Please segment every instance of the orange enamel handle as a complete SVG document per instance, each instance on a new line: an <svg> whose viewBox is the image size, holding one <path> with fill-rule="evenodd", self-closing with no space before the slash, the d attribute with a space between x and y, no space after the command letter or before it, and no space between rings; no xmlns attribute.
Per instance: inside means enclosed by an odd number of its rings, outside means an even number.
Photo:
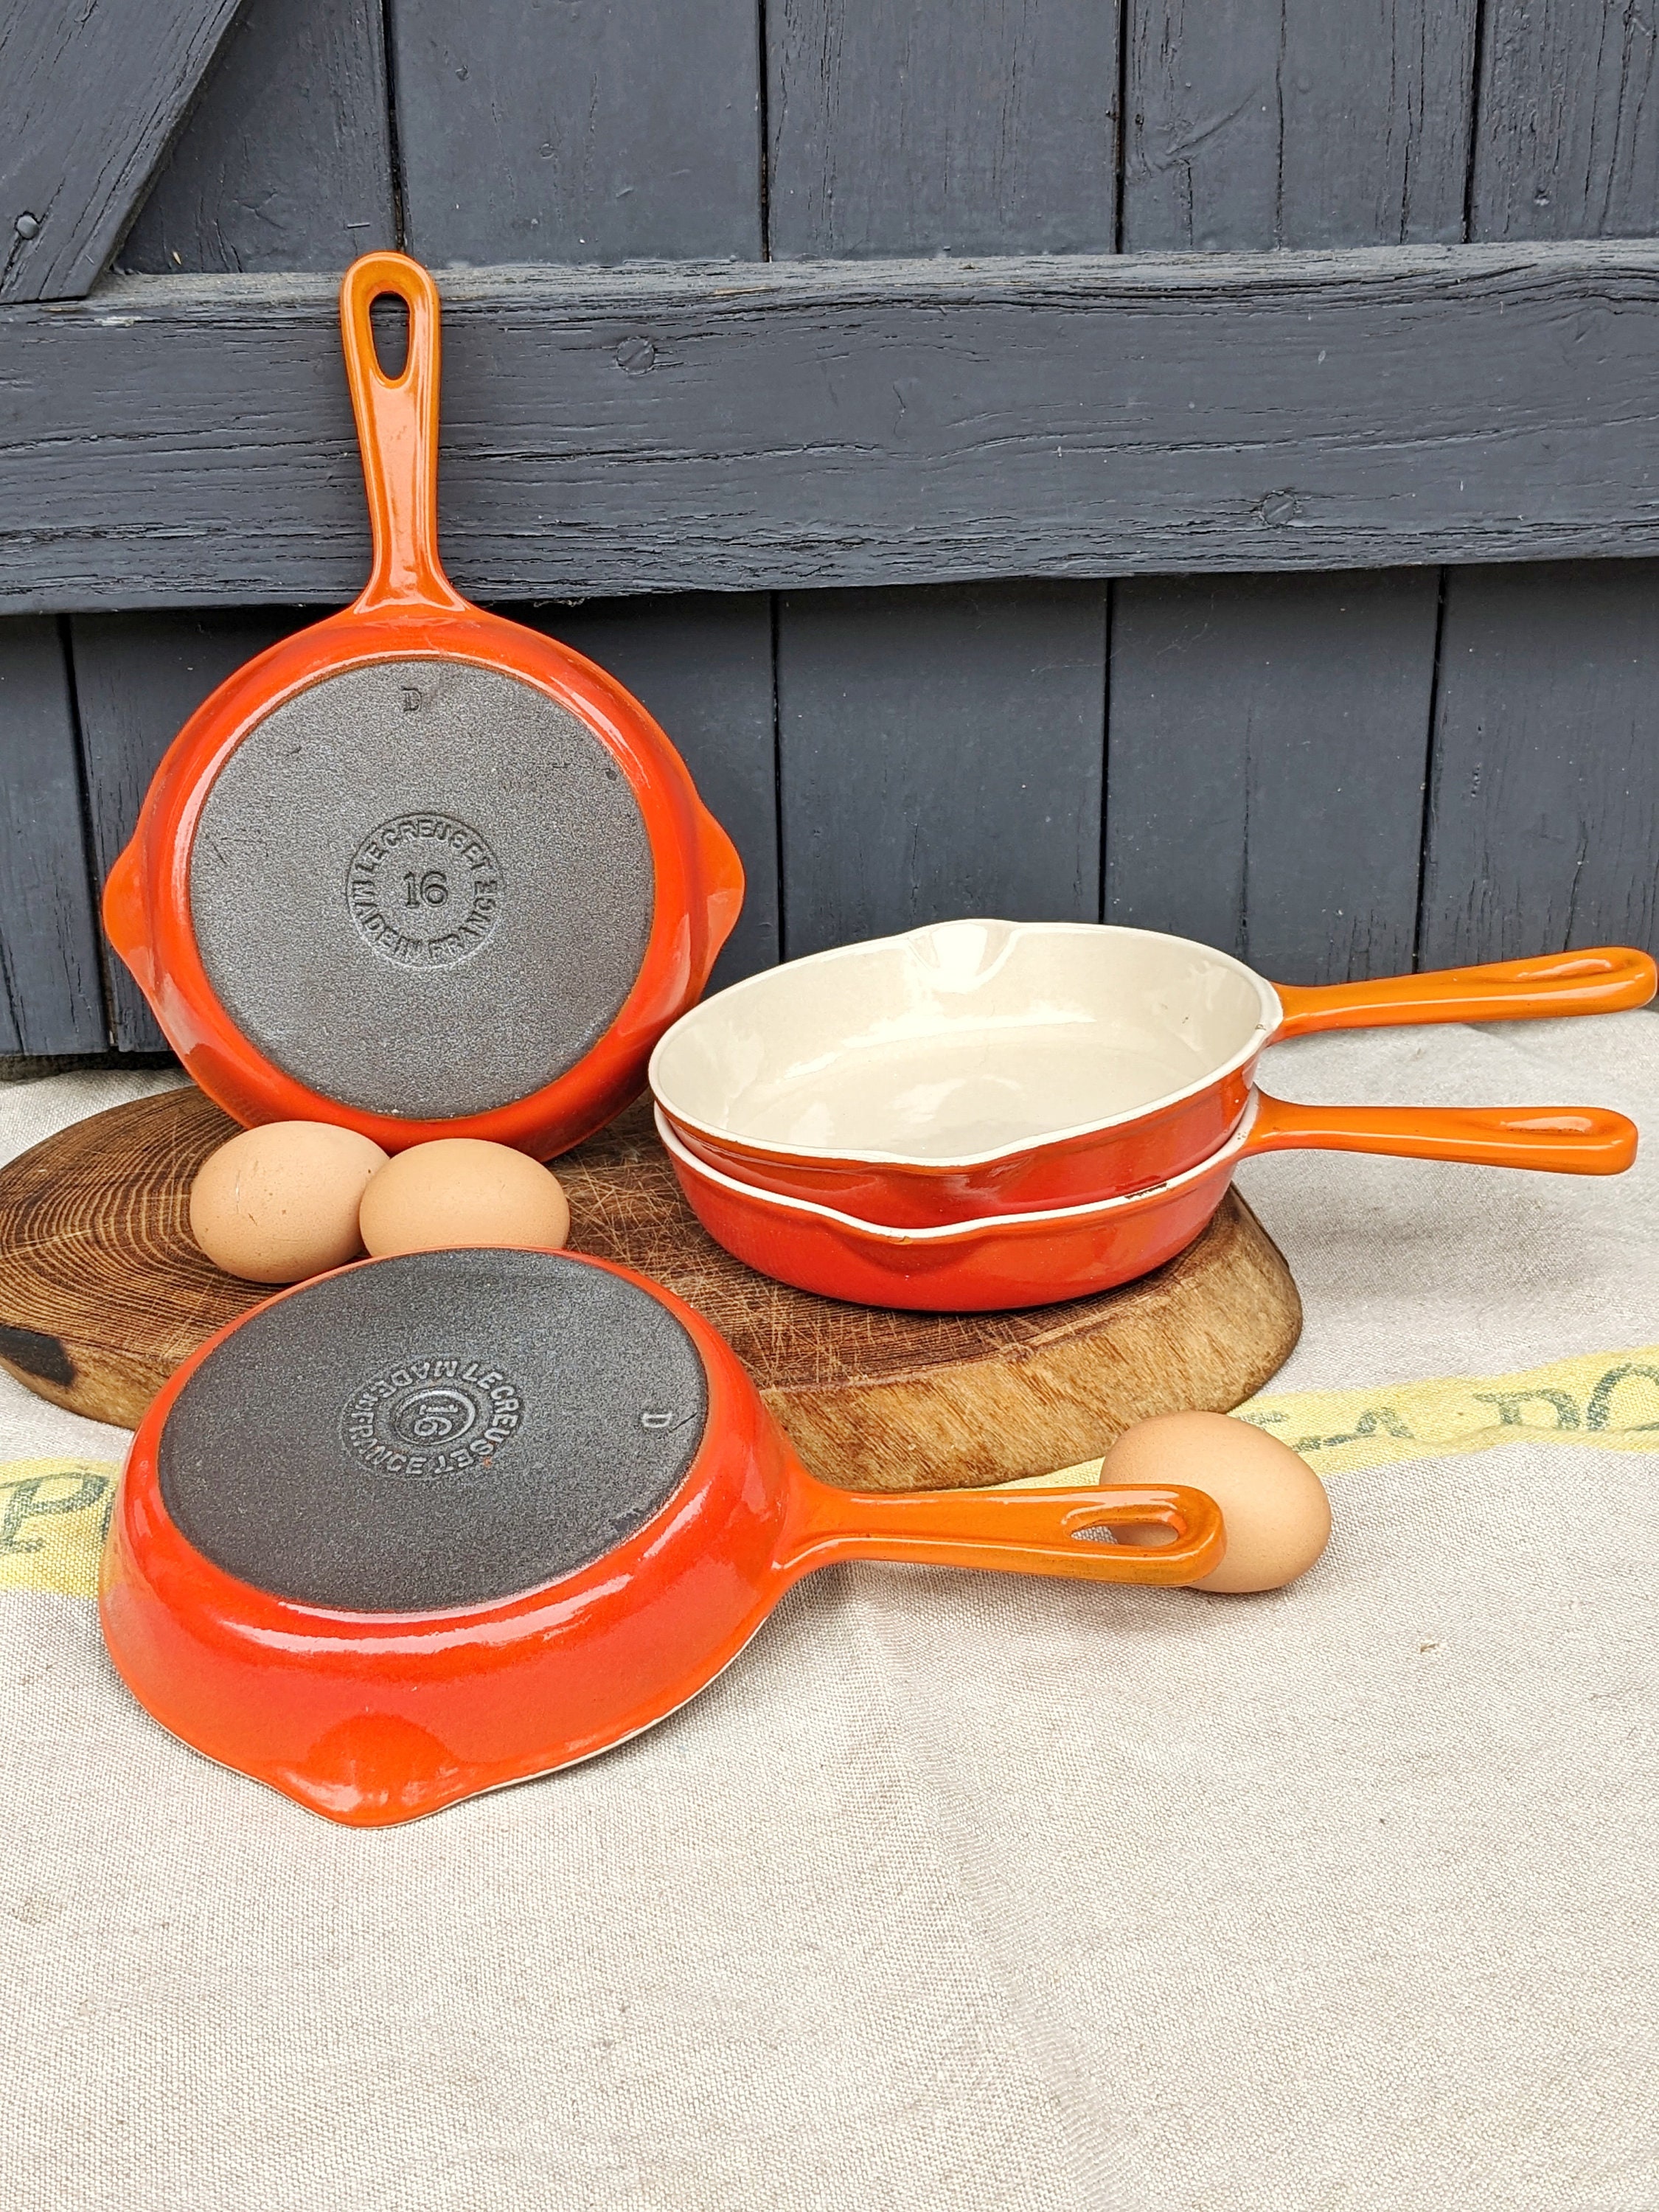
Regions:
<svg viewBox="0 0 1659 2212"><path fill-rule="evenodd" d="M1659 988L1659 973L1651 957L1638 949L1615 946L1576 951L1529 959L1324 987L1274 986L1285 1015L1273 1042L1331 1029L1534 1018L1611 1012L1646 1006Z"/></svg>
<svg viewBox="0 0 1659 2212"><path fill-rule="evenodd" d="M360 442L374 544L370 579L352 611L414 605L455 610L467 605L447 580L438 556L436 496L441 352L439 296L430 274L410 257L379 251L359 258L347 271L339 293L340 320L346 372ZM386 376L377 353L371 322L373 303L386 294L401 300L408 313L408 347L404 369L395 380Z"/></svg>
<svg viewBox="0 0 1659 2212"><path fill-rule="evenodd" d="M1241 1155L1306 1148L1360 1152L1581 1175L1609 1175L1625 1172L1635 1159L1638 1135L1635 1124L1616 1111L1586 1108L1536 1108L1328 1107L1291 1103L1257 1092L1255 1115Z"/></svg>
<svg viewBox="0 0 1659 2212"><path fill-rule="evenodd" d="M1097 1581L1170 1585L1190 1583L1214 1570L1225 1551L1220 1510L1206 1493L1188 1487L1115 1486L1087 1489L1020 1492L963 1490L902 1494L840 1491L799 1474L776 1563L791 1576L848 1559L897 1561L975 1568ZM1176 1542L1158 1548L1090 1540L1083 1532L1091 1528L1136 1527L1152 1523L1174 1528Z"/></svg>

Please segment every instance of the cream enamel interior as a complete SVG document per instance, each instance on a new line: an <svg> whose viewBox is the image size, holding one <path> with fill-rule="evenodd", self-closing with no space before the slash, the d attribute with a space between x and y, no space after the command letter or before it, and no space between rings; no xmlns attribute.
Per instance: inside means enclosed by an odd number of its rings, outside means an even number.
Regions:
<svg viewBox="0 0 1659 2212"><path fill-rule="evenodd" d="M799 1157L933 1166L977 1165L1040 1143L1108 1128L1195 1092L1253 1058L1278 1025L1281 1010L1270 986L1231 957L1185 939L1107 926L960 921L819 954L748 979L690 1011L659 1042L649 1066L652 1088L667 1114L690 1129Z"/></svg>

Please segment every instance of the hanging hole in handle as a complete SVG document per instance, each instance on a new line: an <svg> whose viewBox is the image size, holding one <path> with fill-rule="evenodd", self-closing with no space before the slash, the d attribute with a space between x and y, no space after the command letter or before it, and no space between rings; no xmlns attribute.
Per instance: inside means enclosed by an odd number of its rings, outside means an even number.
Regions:
<svg viewBox="0 0 1659 2212"><path fill-rule="evenodd" d="M1104 1538L1122 1544L1146 1549L1167 1548L1180 1540L1179 1532L1164 1522L1151 1522L1119 1527L1110 1531L1097 1525L1078 1534L1098 1540Z"/></svg>
<svg viewBox="0 0 1659 2212"><path fill-rule="evenodd" d="M383 380L394 383L403 374L407 364L411 312L401 295L388 291L378 294L371 306L370 322L376 365Z"/></svg>
<svg viewBox="0 0 1659 2212"><path fill-rule="evenodd" d="M1164 1549L1182 1540L1181 1532L1164 1522L1113 1526L1103 1522L1092 1522L1072 1531L1073 1540L1146 1549Z"/></svg>

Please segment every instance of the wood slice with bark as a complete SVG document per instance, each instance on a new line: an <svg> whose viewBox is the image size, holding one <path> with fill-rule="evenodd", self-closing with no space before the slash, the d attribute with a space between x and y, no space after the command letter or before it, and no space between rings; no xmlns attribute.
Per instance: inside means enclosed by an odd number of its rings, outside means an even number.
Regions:
<svg viewBox="0 0 1659 2212"><path fill-rule="evenodd" d="M1141 1280L1091 1299L1000 1315L931 1316L864 1308L797 1292L754 1273L708 1240L684 1203L641 1106L554 1164L572 1203L572 1249L629 1265L684 1297L727 1337L811 1471L842 1486L899 1490L993 1484L1091 1459L1134 1422L1166 1411L1231 1408L1254 1393L1283 1363L1300 1333L1300 1302L1285 1261L1241 1199L1231 1193L1206 1234L1182 1256ZM120 1105L58 1133L0 1170L0 1364L36 1393L91 1419L133 1426L173 1370L205 1338L271 1293L217 1271L192 1243L187 1224L187 1192L198 1166L235 1127L193 1087Z"/></svg>

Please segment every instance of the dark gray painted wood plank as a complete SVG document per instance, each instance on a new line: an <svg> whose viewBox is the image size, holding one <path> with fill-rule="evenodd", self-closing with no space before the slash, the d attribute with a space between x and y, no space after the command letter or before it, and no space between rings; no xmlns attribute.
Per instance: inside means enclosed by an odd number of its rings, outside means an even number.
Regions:
<svg viewBox="0 0 1659 2212"><path fill-rule="evenodd" d="M0 1053L38 1055L100 1052L108 1042L82 817L73 701L61 627L51 619L0 622Z"/></svg>
<svg viewBox="0 0 1659 2212"><path fill-rule="evenodd" d="M338 270L363 252L397 244L380 0L247 0L118 256L118 267L134 272Z"/></svg>
<svg viewBox="0 0 1659 2212"><path fill-rule="evenodd" d="M464 271L447 279L443 542L459 583L490 599L1107 573L1289 569L1659 551L1659 243L1376 249L1338 255L1052 257L1007 263L781 264L725 271ZM343 599L365 574L367 532L330 283L278 276L112 279L94 301L0 315L0 605L40 608Z"/></svg>
<svg viewBox="0 0 1659 2212"><path fill-rule="evenodd" d="M630 690L659 721L687 763L704 800L738 845L747 878L743 913L710 981L714 990L779 960L778 836L771 606L764 594L702 594L652 602L592 603L585 606L504 609L592 658Z"/></svg>
<svg viewBox="0 0 1659 2212"><path fill-rule="evenodd" d="M1659 228L1659 66L1653 10L1622 0L1486 0L1483 65L1471 196L1471 235L1478 239L1576 238L1650 234Z"/></svg>
<svg viewBox="0 0 1659 2212"><path fill-rule="evenodd" d="M154 769L188 717L227 675L307 618L298 611L157 616L122 614L80 617L70 626L95 878L99 888L131 836ZM166 1043L137 987L118 957L106 950L111 1034L120 1050L155 1050Z"/></svg>
<svg viewBox="0 0 1659 2212"><path fill-rule="evenodd" d="M392 46L408 249L434 266L506 261L602 264L635 258L757 258L763 252L758 27L756 0L663 0L618 8L610 0L547 0L457 8L452 0L391 0Z"/></svg>
<svg viewBox="0 0 1659 2212"><path fill-rule="evenodd" d="M1447 576L1420 938L1423 964L1440 966L1613 941L1659 947L1659 562L1548 565L1516 572L1476 568Z"/></svg>
<svg viewBox="0 0 1659 2212"><path fill-rule="evenodd" d="M1207 938L1291 980L1332 981L1409 968L1413 957L1425 770L1434 671L1437 573L1420 568L1383 575L1138 580L1115 594L1107 813L1109 917ZM1361 0L1334 9L1318 0L1130 0L1127 71L1128 117L1122 233L1128 249L1356 247L1462 239L1474 83L1476 0Z"/></svg>
<svg viewBox="0 0 1659 2212"><path fill-rule="evenodd" d="M239 0L81 0L71 9L58 0L10 0L0 15L0 302L82 297L110 259L239 4Z"/></svg>
<svg viewBox="0 0 1659 2212"><path fill-rule="evenodd" d="M1097 920L1104 708L1104 592L1102 586L1031 584L1002 587L790 594L779 606L778 693L786 952L792 958L835 944L962 915Z"/></svg>
<svg viewBox="0 0 1659 2212"><path fill-rule="evenodd" d="M1114 922L1170 931L1220 945L1284 981L1314 982L1399 972L1413 965L1437 593L1435 572L1124 582L1113 587L1105 918Z"/></svg>
<svg viewBox="0 0 1659 2212"><path fill-rule="evenodd" d="M1458 241L1462 236L1478 0L1130 0L1126 64L1127 121L1122 240L1127 251L1335 246Z"/></svg>
<svg viewBox="0 0 1659 2212"><path fill-rule="evenodd" d="M917 6L913 0L774 0L764 14L769 39L769 218L771 252L778 257L1110 250L1115 246L1118 11L1095 0L1048 0L1041 6L1008 6L1006 0L951 0L950 6Z"/></svg>
<svg viewBox="0 0 1659 2212"><path fill-rule="evenodd" d="M1653 566L1644 562L1598 568L1477 569L1449 574L1422 916L1422 957L1433 965L1613 939L1659 943L1655 895L1659 806L1654 686L1659 670ZM1652 12L1585 0L1487 0L1480 116L1471 191L1471 231L1479 239L1649 234L1659 228L1659 95Z"/></svg>
<svg viewBox="0 0 1659 2212"><path fill-rule="evenodd" d="M1097 915L1103 693L1103 603L1099 589L1018 584L972 590L782 598L778 612L781 775L786 799L785 890L790 952L962 913ZM1083 0L1009 9L1003 0L965 0L933 9L906 0L785 0L769 9L769 234L774 256L1068 252L1115 247L1118 9ZM917 391L910 378L893 379L889 408L899 441ZM838 382L847 368L827 362L820 374Z"/></svg>

